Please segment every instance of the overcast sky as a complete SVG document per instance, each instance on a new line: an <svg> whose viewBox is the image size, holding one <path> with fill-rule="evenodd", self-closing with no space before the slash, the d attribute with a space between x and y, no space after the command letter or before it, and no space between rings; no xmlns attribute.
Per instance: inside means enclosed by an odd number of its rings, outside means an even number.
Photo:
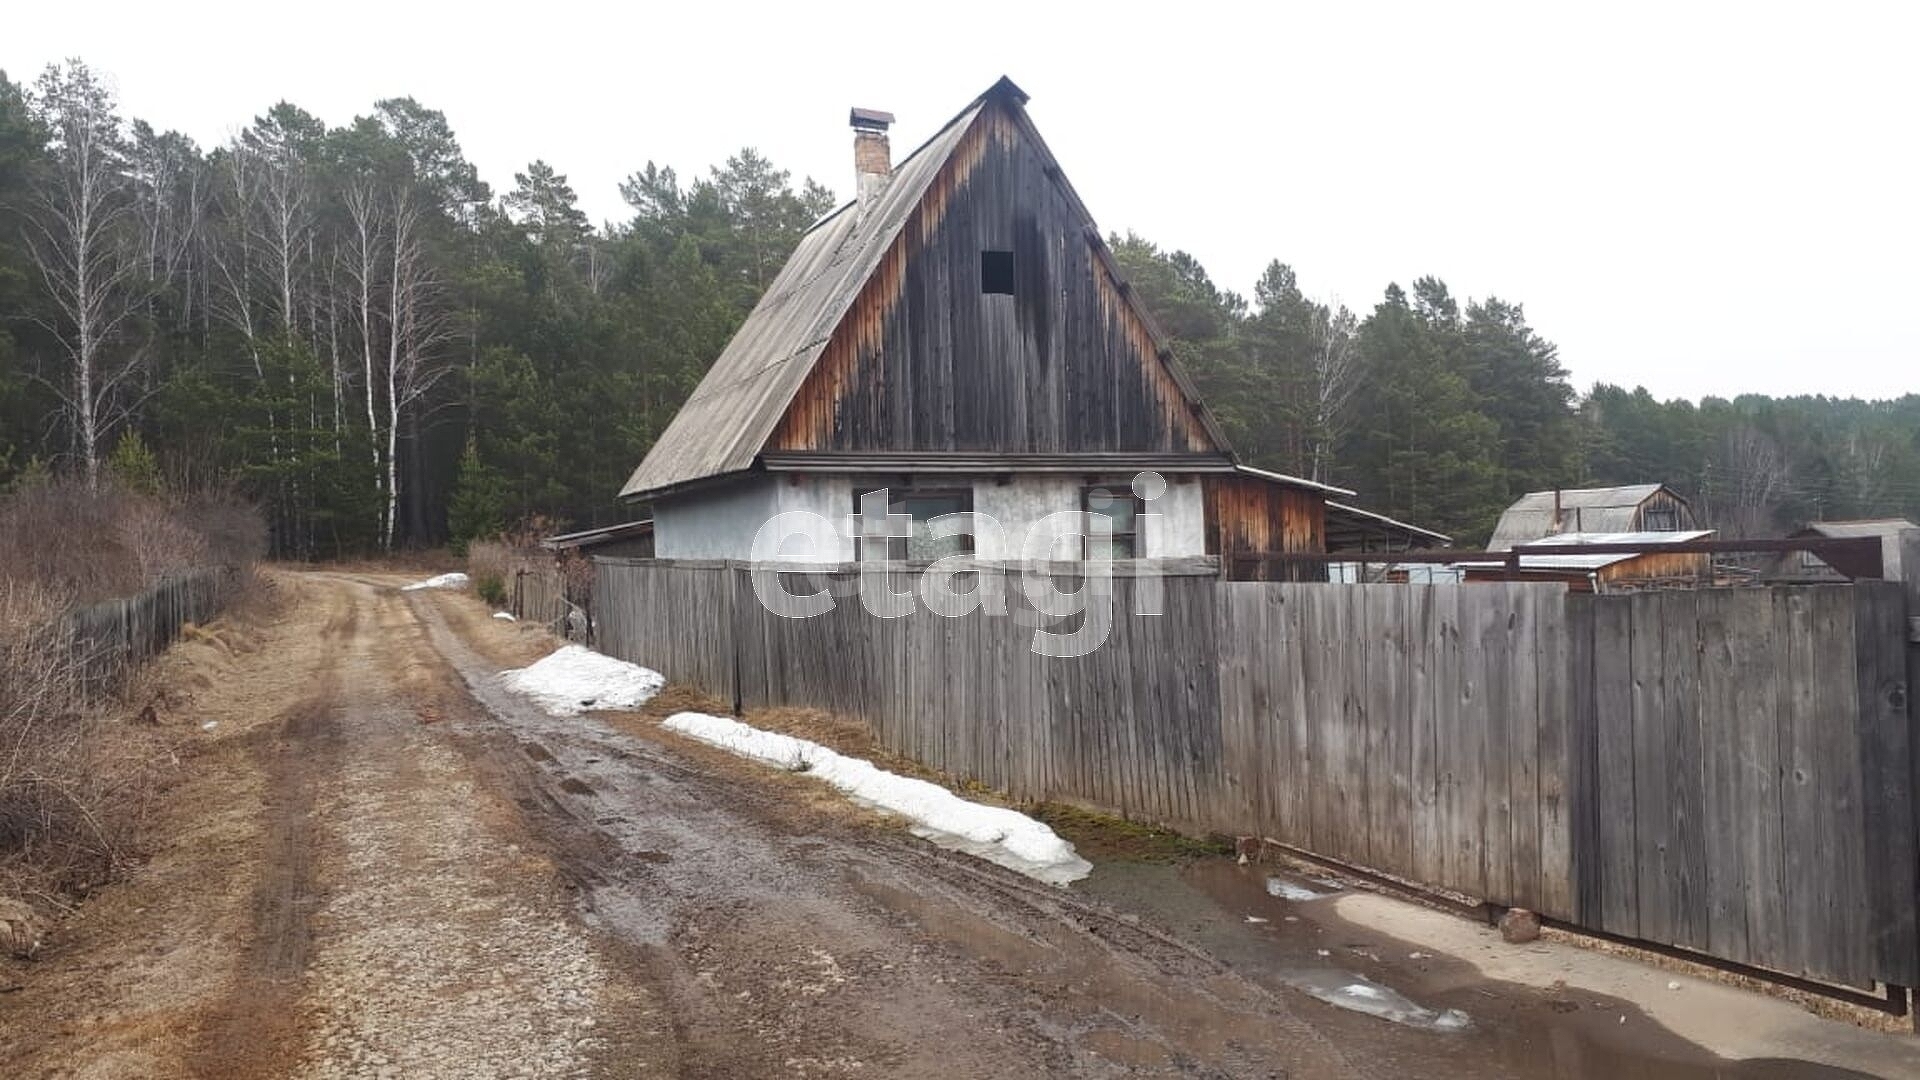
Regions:
<svg viewBox="0 0 1920 1080"><path fill-rule="evenodd" d="M1029 111L1101 225L1193 252L1221 285L1247 293L1268 259L1291 262L1307 292L1369 310L1389 282L1437 274L1461 297L1518 300L1584 389L1595 380L1644 385L1661 397L1752 392L1887 396L1920 390L1920 321L1913 313L1920 241L1920 4L1753 4L1255 4L1004 4L626 4L604 10L558 2L437 5L349 0L319 4L13 4L0 31L0 68L25 81L52 60L77 55L114 77L125 112L213 145L281 98L340 125L384 96L409 95L445 112L482 176L502 192L529 159L543 158L568 175L595 220L625 217L616 183L651 159L691 175L747 144L846 195L852 187L850 104L893 110L898 159L1004 73L1033 95Z"/></svg>

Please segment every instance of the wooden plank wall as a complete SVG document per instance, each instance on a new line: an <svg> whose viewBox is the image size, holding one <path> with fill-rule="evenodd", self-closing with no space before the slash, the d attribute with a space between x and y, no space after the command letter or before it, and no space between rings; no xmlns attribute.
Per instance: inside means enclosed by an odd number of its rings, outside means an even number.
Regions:
<svg viewBox="0 0 1920 1080"><path fill-rule="evenodd" d="M1570 915L1571 852L1565 795L1570 683L1565 674L1568 620L1564 589L1536 583L1443 586L1234 583L1219 585L1222 688L1228 788L1240 792L1240 818L1277 841L1426 884L1565 917ZM1543 658L1559 667L1543 673Z"/></svg>
<svg viewBox="0 0 1920 1080"><path fill-rule="evenodd" d="M735 571L726 564L605 558L595 560L596 647L609 655L642 663L664 674L669 680L696 687L729 703L738 701L735 676L736 656L732 597Z"/></svg>
<svg viewBox="0 0 1920 1080"><path fill-rule="evenodd" d="M884 746L949 774L1029 799L1066 800L1193 830L1259 835L1393 875L1613 933L1842 984L1920 983L1914 916L1916 832L1902 589L1890 583L1580 596L1542 582L1428 586L1231 582L1201 576L1161 578L1159 617L1114 616L1105 646L1081 657L1047 657L1033 648L1036 630L1073 631L1085 617L1039 615L1013 578L1003 580L1009 615L940 616L918 602L905 618L877 619L861 606L856 572L785 575L790 590L834 592L835 609L812 619L783 619L762 608L742 567L599 560L600 647L746 706L811 706L866 720ZM1132 611L1142 581L1111 579L1113 611ZM1089 583L1058 574L1062 590Z"/></svg>
<svg viewBox="0 0 1920 1080"><path fill-rule="evenodd" d="M1682 947L1759 967L1859 986L1916 982L1914 799L1902 626L1906 601L1898 584L1869 581L1848 585L1670 592L1576 598L1576 622L1590 624L1589 670L1573 673L1591 697L1573 702L1574 884L1573 922L1593 929Z"/></svg>
<svg viewBox="0 0 1920 1080"><path fill-rule="evenodd" d="M509 564L508 590L510 611L519 619L533 621L564 631L566 617L569 611L562 574L554 558L542 552L529 558L514 557Z"/></svg>

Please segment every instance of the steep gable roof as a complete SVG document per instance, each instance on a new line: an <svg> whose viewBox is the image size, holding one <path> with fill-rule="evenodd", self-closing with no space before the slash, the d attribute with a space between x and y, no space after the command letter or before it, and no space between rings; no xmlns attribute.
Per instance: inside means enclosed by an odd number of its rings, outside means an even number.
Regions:
<svg viewBox="0 0 1920 1080"><path fill-rule="evenodd" d="M987 109L1006 109L1041 154L1047 153L1023 112L1027 95L1003 77L896 167L885 190L862 214L852 202L817 223L805 236L761 300L624 486L622 498L642 497L752 468L850 311L890 253L902 247L904 229ZM1150 341L1153 354L1215 451L1232 453L1190 384L1174 363L1164 338L1129 290L1121 288L1122 303ZM1048 175L1082 217L1096 259L1116 283L1120 275L1084 208L1048 154Z"/></svg>

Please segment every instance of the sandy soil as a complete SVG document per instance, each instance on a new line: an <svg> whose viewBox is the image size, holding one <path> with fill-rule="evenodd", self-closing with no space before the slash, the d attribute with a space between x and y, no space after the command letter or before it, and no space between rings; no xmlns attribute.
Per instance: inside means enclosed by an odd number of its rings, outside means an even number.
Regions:
<svg viewBox="0 0 1920 1080"><path fill-rule="evenodd" d="M153 858L68 919L38 962L1 971L0 1076L152 1077L833 1076L1776 1076L1841 1075L1797 1060L1729 1064L1602 989L1504 982L1466 960L1385 963L1425 947L1392 937L1412 926L1351 905L1290 906L1265 894L1260 874L1194 848L1162 849L1152 860L1100 859L1090 881L1062 890L927 844L809 782L661 733L651 714L554 719L501 690L496 675L554 647L542 630L497 620L466 594L396 591L408 576L339 570L275 573L272 617L177 647L154 676L179 689L169 722L195 738L157 821ZM1476 1020L1467 1032L1424 1031L1333 1008L1298 991L1299 975L1331 942L1341 963L1436 1007L1460 1007Z"/></svg>

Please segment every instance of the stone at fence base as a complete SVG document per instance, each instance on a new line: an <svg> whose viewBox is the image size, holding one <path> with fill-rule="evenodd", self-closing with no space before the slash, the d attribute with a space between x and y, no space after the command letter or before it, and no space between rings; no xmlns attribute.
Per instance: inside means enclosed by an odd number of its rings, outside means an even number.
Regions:
<svg viewBox="0 0 1920 1080"><path fill-rule="evenodd" d="M1534 941L1540 936L1541 926L1539 916L1530 910L1522 908L1510 908L1499 920L1499 928L1504 941L1511 944L1522 944Z"/></svg>
<svg viewBox="0 0 1920 1080"><path fill-rule="evenodd" d="M0 897L0 948L16 958L29 959L39 950L40 944L38 919L32 909L22 902Z"/></svg>

